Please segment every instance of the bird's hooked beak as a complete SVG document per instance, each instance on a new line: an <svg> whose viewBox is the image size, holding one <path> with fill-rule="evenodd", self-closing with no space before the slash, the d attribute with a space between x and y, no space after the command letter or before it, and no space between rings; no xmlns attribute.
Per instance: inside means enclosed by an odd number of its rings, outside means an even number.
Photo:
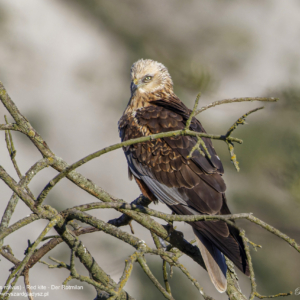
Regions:
<svg viewBox="0 0 300 300"><path fill-rule="evenodd" d="M135 92L139 85L138 82L139 81L135 78L131 83L131 93L133 94Z"/></svg>

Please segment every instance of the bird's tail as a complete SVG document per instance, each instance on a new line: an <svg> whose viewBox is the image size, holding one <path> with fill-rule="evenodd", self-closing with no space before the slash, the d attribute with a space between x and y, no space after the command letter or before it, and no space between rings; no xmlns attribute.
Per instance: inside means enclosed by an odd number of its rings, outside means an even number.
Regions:
<svg viewBox="0 0 300 300"><path fill-rule="evenodd" d="M221 293L225 292L227 288L227 284L226 275L227 267L223 253L215 246L209 241L205 238L194 228L193 228L197 243L197 244L202 256L209 275L212 282L218 291Z"/></svg>
<svg viewBox="0 0 300 300"><path fill-rule="evenodd" d="M226 272L227 268L224 255L233 262L242 272L248 276L250 275L249 265L247 261L246 253L243 245L243 241L239 234L239 230L234 227L229 225L219 219L218 221L206 221L188 222L192 227L196 236L198 246L200 250L208 272L211 279L217 290L220 292L225 292L227 287L226 278ZM182 205L172 205L168 206L177 214L189 215L193 213L197 215L197 212L186 206ZM225 194L224 196L224 203L220 213L223 214L231 214L226 204Z"/></svg>

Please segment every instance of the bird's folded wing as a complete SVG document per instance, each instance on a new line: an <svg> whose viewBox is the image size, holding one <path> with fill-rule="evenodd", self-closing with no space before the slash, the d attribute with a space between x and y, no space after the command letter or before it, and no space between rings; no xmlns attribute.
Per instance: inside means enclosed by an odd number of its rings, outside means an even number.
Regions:
<svg viewBox="0 0 300 300"><path fill-rule="evenodd" d="M217 168L207 156L202 156L197 149L194 151L191 158L187 158L192 149L197 144L197 138L189 136L174 136L136 144L124 149L128 162L129 167L134 176L142 180L156 197L167 204L172 205L180 203L190 206L195 209L200 213L214 214L219 212L223 204L222 195L226 188L225 184L221 175L222 169L220 162ZM142 129L146 129L153 133L183 129L185 125L185 121L182 116L161 106L151 106L143 109L137 112L135 116ZM136 129L129 127L126 130L125 140L131 138L134 134ZM216 156L213 148L211 148L211 157ZM206 143L208 148L210 144Z"/></svg>
<svg viewBox="0 0 300 300"><path fill-rule="evenodd" d="M173 97L167 101L165 100L159 100L155 101L155 105L158 106L163 107L179 115L183 118L184 126L180 126L181 128L179 129L183 129L185 126L186 121L188 120L192 111L185 106L178 98ZM219 158L216 153L211 141L209 138L202 138L203 142L204 141L209 153L210 153L211 157L209 160L218 171L221 174L225 173L224 172L223 166ZM206 132L201 123L194 116L190 125L190 130L197 132L206 133Z"/></svg>
<svg viewBox="0 0 300 300"><path fill-rule="evenodd" d="M203 139L210 153L211 159L206 156L202 156L196 149L191 158L187 157L197 142L197 138L189 136L176 136L149 141L132 145L124 149L130 170L135 177L147 187L155 197L169 206L172 210L178 214L217 214L230 213L227 207L224 194L226 187L222 177L223 169L209 140ZM150 106L137 111L135 115L136 120L125 122L119 127L122 140L130 139L137 136L137 131L144 132L157 133L182 129L185 127L186 117L166 107L160 106ZM245 255L238 232L234 232L225 222L217 221L215 222L195 222L191 223L194 229L226 255L243 271L248 273ZM201 124L193 119L191 127L197 128L203 132ZM129 122L134 122L141 127L134 126Z"/></svg>

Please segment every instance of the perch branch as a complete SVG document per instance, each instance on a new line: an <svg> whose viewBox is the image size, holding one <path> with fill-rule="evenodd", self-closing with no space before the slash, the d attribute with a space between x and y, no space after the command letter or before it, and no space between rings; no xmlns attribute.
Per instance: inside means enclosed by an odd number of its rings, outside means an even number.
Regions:
<svg viewBox="0 0 300 300"><path fill-rule="evenodd" d="M258 225L277 236L283 239L299 252L300 252L300 245L297 244L294 239L289 238L289 237L275 228L261 220L255 217L250 213L244 213L228 215L177 215L167 214L145 207L132 204L120 203L100 203L97 202L74 207L75 209L84 211L93 209L102 208L122 208L128 210L133 210L159 218L160 218L168 222L180 221L189 222L202 221L217 220L221 220L228 223L228 224L233 225L231 221L241 219L246 219Z"/></svg>

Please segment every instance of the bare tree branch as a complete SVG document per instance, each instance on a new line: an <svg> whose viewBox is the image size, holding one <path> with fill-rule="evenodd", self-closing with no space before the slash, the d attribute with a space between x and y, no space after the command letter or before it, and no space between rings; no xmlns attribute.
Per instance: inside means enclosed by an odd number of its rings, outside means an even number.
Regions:
<svg viewBox="0 0 300 300"><path fill-rule="evenodd" d="M241 219L246 219L258 225L277 236L283 239L299 252L300 252L300 246L295 241L279 231L270 225L259 219L254 217L252 213L244 213L228 215L177 215L167 214L142 206L138 206L134 204L118 203L100 203L97 202L73 207L76 209L83 211L100 208L122 208L128 210L132 209L133 210L140 212L159 218L163 219L166 221L182 221L186 222L205 221L222 220L230 225L234 224L229 221Z"/></svg>
<svg viewBox="0 0 300 300"><path fill-rule="evenodd" d="M0 246L2 245L4 236L2 238L2 234L3 236L6 231L9 235L9 230L7 231L5 230L7 227L9 223L16 206L18 202L18 196L15 192L9 201L1 220L0 227ZM22 188L27 187L27 186L34 176L40 171L46 167L54 163L56 161L53 159L42 159L36 163L26 172L25 176L22 177L18 185ZM30 220L26 219L20 220L21 223L14 227L11 227L10 231L11 230L16 230L25 225L28 224L27 221L31 222L37 219L38 217L36 214L34 218L31 216ZM29 195L34 200L34 196L30 193L29 194L27 189L28 196Z"/></svg>
<svg viewBox="0 0 300 300"><path fill-rule="evenodd" d="M232 161L238 166L233 150L233 142L242 144L242 140L230 136L239 124L243 124L246 117L251 113L260 109L255 109L247 113L237 120L225 135L215 135L200 133L189 130L190 123L195 115L211 107L226 103L249 101L278 101L274 98L240 98L217 101L196 111L200 95L198 95L184 130L161 133L116 144L105 148L87 156L71 165L55 155L29 122L20 112L8 95L0 81L0 99L14 119L16 123L4 124L0 125L0 130L5 130L7 146L14 166L20 178L19 185L0 165L0 177L14 192L0 225L0 242L7 236L22 227L38 219L46 219L50 222L37 239L28 249L27 253L21 262L15 258L10 250L9 246L0 248L0 254L16 265L5 284L7 285L13 280L11 288L4 288L0 299L8 299L8 294L20 275L24 276L25 283L29 281L28 272L43 256L61 242L65 242L71 250L70 265L57 261L58 265L50 265L46 263L49 267L63 267L69 270L70 274L63 283L65 284L73 278L91 284L97 291L97 299L134 299L123 289L132 271L134 262L137 261L159 291L168 299L174 299L171 293L171 289L168 280L167 261L170 265L172 275L172 267L178 267L196 287L206 300L213 299L204 293L198 282L192 277L188 271L178 260L183 253L189 256L200 265L205 268L204 263L198 248L184 239L182 233L175 230L171 232L150 217L158 217L168 222L179 221L189 222L222 220L239 230L243 240L251 274L250 278L252 288L250 299L283 296L290 295L282 293L270 296L262 296L257 292L255 278L248 243L258 246L247 239L244 231L235 225L234 220L246 219L260 226L284 240L300 253L300 246L292 239L278 230L255 217L251 214L185 216L164 214L147 207L151 201L141 196L130 204L120 199L115 198L79 173L74 170L87 162L104 154L122 147L159 138L181 135L188 135L196 137L198 141L191 153L196 150L205 155L210 156L201 138L217 139L226 142L229 148ZM122 275L118 283L114 282L106 272L99 266L85 246L80 241L77 236L100 230L133 246L136 250L125 262L125 267ZM103 202L91 203L67 209L59 213L52 207L43 203L49 192L65 176L76 185ZM38 162L22 177L15 160L15 151L11 134L8 130L20 131L30 139L40 152L44 158ZM50 165L60 173L52 179L40 193L36 201L27 186L36 172ZM151 231L157 249L153 249L145 244L142 240L117 228L129 224L133 219ZM152 273L144 257L148 253L161 256L163 260L163 273L166 289L162 287ZM231 300L246 300L239 287L236 275L230 261L227 261L228 268L227 277L228 286L227 293ZM119 218L111 220L107 223L84 212L93 209L111 208L123 213ZM8 227L10 219L16 205L18 197L24 202L33 213L29 216ZM91 275L91 278L79 274L75 267L75 254ZM52 226L59 235L44 237ZM83 228L70 220L78 220L92 226ZM170 243L165 249L160 245L160 238ZM38 249L37 245L47 239L51 239ZM68 224L72 226L73 230L68 228Z"/></svg>
<svg viewBox="0 0 300 300"><path fill-rule="evenodd" d="M276 102L280 99L271 97L272 98L260 97L244 97L242 98L224 99L225 100L216 101L210 104L203 107L196 111L195 115L196 115L208 109L219 105L231 103L242 102L251 102L255 101L268 102Z"/></svg>
<svg viewBox="0 0 300 300"><path fill-rule="evenodd" d="M27 294L28 294L28 299L30 300L34 300L33 296L32 295L31 287L29 279L29 270L27 270L29 269L25 270L24 275L24 282Z"/></svg>

